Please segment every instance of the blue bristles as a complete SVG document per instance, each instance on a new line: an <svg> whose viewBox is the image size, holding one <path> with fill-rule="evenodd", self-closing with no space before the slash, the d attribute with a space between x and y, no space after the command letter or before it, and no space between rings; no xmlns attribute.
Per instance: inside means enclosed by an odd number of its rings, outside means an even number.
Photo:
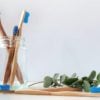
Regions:
<svg viewBox="0 0 100 100"><path fill-rule="evenodd" d="M100 87L91 87L90 90L92 93L100 93Z"/></svg>
<svg viewBox="0 0 100 100"><path fill-rule="evenodd" d="M18 26L14 26L13 31L13 35L16 36L18 32Z"/></svg>
<svg viewBox="0 0 100 100"><path fill-rule="evenodd" d="M0 85L0 91L9 91L10 89L10 85Z"/></svg>
<svg viewBox="0 0 100 100"><path fill-rule="evenodd" d="M22 22L27 23L28 23L28 19L30 15L30 13L28 12L25 13L24 21Z"/></svg>
<svg viewBox="0 0 100 100"><path fill-rule="evenodd" d="M28 19L30 15L30 13L25 11L24 14L25 12L24 18L22 22L23 23L28 23ZM13 31L13 36L14 36L18 35L19 31L19 27L18 26L14 26Z"/></svg>

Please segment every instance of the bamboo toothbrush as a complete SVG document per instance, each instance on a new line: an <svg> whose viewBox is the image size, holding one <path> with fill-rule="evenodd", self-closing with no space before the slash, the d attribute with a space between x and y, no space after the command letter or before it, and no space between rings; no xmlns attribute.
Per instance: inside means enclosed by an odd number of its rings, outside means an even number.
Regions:
<svg viewBox="0 0 100 100"><path fill-rule="evenodd" d="M13 85L16 71L17 67L16 65L17 61L18 56L17 58L18 54L18 50L20 45L20 41L22 34L22 30L23 22L26 23L28 22L29 13L25 11L22 12L22 13L18 27L18 31L17 36L19 37L19 41L16 42L15 51L13 60L12 64L12 68L10 78L10 82L9 80L10 85Z"/></svg>
<svg viewBox="0 0 100 100"><path fill-rule="evenodd" d="M13 59L15 49L14 44L16 43L12 44L13 46L14 47L10 47L9 50L9 54L7 64L5 73L3 83L6 84L7 84L7 83L9 80L11 72L11 67ZM21 71L18 65L18 63L16 63L17 68L16 75L18 80L22 85L24 83ZM16 33L18 33L16 25L13 30L13 36L11 40L12 42L15 41L16 41Z"/></svg>
<svg viewBox="0 0 100 100"><path fill-rule="evenodd" d="M69 91L64 91L56 92L52 92L39 90L34 89L36 90L28 89L25 89L21 90L16 90L15 93L18 94L32 95L45 95L58 96L71 96L84 97L100 97L100 93L93 93L83 92Z"/></svg>
<svg viewBox="0 0 100 100"><path fill-rule="evenodd" d="M5 85L7 83L10 76L9 77L11 70L10 72L11 65L10 67L9 62L6 68L4 77L3 82ZM17 66L17 70L16 74L17 78L20 83L23 83L23 78L21 72L21 71L18 64L17 63L18 68ZM8 37L2 25L1 18L0 19L0 36L3 37L7 37L8 39ZM8 48L7 47L8 54L9 53L10 53L10 49ZM13 55L10 56L10 59L12 59ZM9 44L9 41L4 41L8 43L6 44ZM13 54L12 52L11 55L12 53ZM9 54L9 55L10 55L10 54Z"/></svg>
<svg viewBox="0 0 100 100"><path fill-rule="evenodd" d="M20 80L17 76L18 82L19 80L22 85L24 83L23 76L20 69L18 65L18 63L16 63L17 70L16 71L16 75L21 77L20 78ZM16 47L16 42L19 41L17 37L18 30L18 26L14 26L13 33L13 37L14 39L12 40L15 40L15 45ZM15 51L15 46L14 48L14 53ZM14 55L13 56L14 58ZM13 61L13 60L12 59L12 61Z"/></svg>
<svg viewBox="0 0 100 100"><path fill-rule="evenodd" d="M7 37L6 33L3 28L1 21L1 18L0 21L0 34L2 38L3 36Z"/></svg>
<svg viewBox="0 0 100 100"><path fill-rule="evenodd" d="M17 78L19 80L22 85L24 83L24 80L23 80L23 75L22 75L21 71L19 71L19 68L18 68L19 66L18 66L18 63L16 63L16 67L17 67L16 74L17 76L20 76L20 80ZM17 33L18 33L18 26L15 26L13 31L13 37L16 39L15 42L19 41L18 37L17 37ZM14 48L14 53L16 48ZM15 47L16 47L16 43L15 43ZM13 56L14 57L14 56ZM13 60L12 60L13 61ZM21 80L21 81L20 80Z"/></svg>

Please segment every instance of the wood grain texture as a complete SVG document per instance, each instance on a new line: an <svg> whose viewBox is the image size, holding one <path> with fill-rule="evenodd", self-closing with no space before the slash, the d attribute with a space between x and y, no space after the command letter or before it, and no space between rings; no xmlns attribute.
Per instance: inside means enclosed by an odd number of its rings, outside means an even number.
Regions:
<svg viewBox="0 0 100 100"><path fill-rule="evenodd" d="M100 93L93 93L81 92L73 91L75 92L71 91L63 91L61 92L53 92L50 94L57 96L73 96L86 97L100 97Z"/></svg>
<svg viewBox="0 0 100 100"><path fill-rule="evenodd" d="M11 65L14 53L14 48L11 48L7 47L7 50L9 54L9 56L7 64L4 75L3 83L6 84L8 82L10 75L11 69ZM19 66L17 62L17 68L16 75L18 80L22 85L24 82L23 77ZM0 36L3 37L7 37L8 39L8 37L2 25L1 18L0 20ZM8 43L9 45L9 41L5 41L7 45Z"/></svg>
<svg viewBox="0 0 100 100"><path fill-rule="evenodd" d="M100 93L92 93L82 92L72 91L68 91L54 92L45 91L39 90L29 89L26 89L22 90L18 90L14 92L18 94L32 95L44 95L57 96L70 96L83 97L100 97Z"/></svg>
<svg viewBox="0 0 100 100"><path fill-rule="evenodd" d="M4 84L8 83L11 71L11 67L13 66L11 66L13 58L14 52L14 48L10 48L9 51L8 60L6 66L6 70L4 76L3 84Z"/></svg>
<svg viewBox="0 0 100 100"><path fill-rule="evenodd" d="M12 85L13 85L16 73L17 69L17 63L18 55L18 51L20 43L20 40L16 42L15 46L15 50L13 59L12 63L11 76L10 74L9 84Z"/></svg>
<svg viewBox="0 0 100 100"><path fill-rule="evenodd" d="M65 87L59 87L61 88L58 87L56 88L52 88L40 89L43 91L55 92L66 91L82 91L82 89L78 88Z"/></svg>
<svg viewBox="0 0 100 100"><path fill-rule="evenodd" d="M17 94L21 94L32 95L51 95L51 92L38 90L26 89L22 90L18 90L14 92Z"/></svg>

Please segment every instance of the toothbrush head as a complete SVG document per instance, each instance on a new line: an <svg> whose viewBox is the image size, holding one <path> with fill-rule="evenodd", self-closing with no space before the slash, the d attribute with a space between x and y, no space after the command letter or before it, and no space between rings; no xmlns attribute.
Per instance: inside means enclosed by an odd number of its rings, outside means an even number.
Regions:
<svg viewBox="0 0 100 100"><path fill-rule="evenodd" d="M91 87L90 89L91 93L100 93L100 87Z"/></svg>
<svg viewBox="0 0 100 100"><path fill-rule="evenodd" d="M28 18L29 20L30 13L26 11L25 14L23 22L26 23L28 23Z"/></svg>
<svg viewBox="0 0 100 100"><path fill-rule="evenodd" d="M10 89L10 85L0 85L0 91L9 91Z"/></svg>
<svg viewBox="0 0 100 100"><path fill-rule="evenodd" d="M18 32L18 26L16 26L18 25L14 26L13 31L13 35L16 36Z"/></svg>

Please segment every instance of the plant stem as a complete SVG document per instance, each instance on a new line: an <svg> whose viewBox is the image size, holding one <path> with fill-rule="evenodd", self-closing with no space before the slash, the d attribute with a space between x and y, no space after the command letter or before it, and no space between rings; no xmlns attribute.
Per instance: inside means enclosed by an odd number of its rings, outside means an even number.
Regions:
<svg viewBox="0 0 100 100"><path fill-rule="evenodd" d="M36 82L29 85L28 86L30 87L37 84L43 83L45 81L39 81L41 82ZM59 78L58 81L60 80Z"/></svg>
<svg viewBox="0 0 100 100"><path fill-rule="evenodd" d="M45 81L41 81L39 82L33 83L27 86L29 86L30 87L37 84L42 83Z"/></svg>

